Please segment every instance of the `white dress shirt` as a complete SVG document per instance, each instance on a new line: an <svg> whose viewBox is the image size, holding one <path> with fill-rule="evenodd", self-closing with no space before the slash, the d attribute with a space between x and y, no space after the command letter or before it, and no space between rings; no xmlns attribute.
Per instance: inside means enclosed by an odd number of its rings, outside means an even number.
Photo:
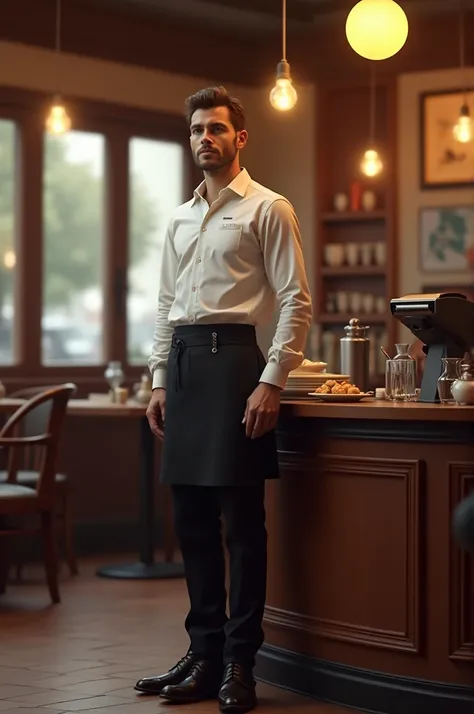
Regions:
<svg viewBox="0 0 474 714"><path fill-rule="evenodd" d="M267 363L259 380L284 388L288 373L301 364L312 317L311 299L305 270L299 226L294 210L288 200L253 181L244 168L209 207L205 197L205 181L194 192L194 197L177 209L168 227L163 248L157 312L152 353L149 362L154 388L166 386L166 369L174 326L178 325L231 323L261 325L272 318L276 298L279 308L279 318Z"/></svg>

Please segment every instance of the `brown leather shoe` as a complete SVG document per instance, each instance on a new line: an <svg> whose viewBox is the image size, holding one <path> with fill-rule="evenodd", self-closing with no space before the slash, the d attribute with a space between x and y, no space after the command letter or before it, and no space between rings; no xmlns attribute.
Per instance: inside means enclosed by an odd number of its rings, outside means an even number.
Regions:
<svg viewBox="0 0 474 714"><path fill-rule="evenodd" d="M164 687L161 693L162 697L174 702L183 703L192 703L217 698L222 675L222 666L219 667L214 663L204 660L198 660L194 662L188 675L181 683Z"/></svg>
<svg viewBox="0 0 474 714"><path fill-rule="evenodd" d="M220 711L229 714L244 714L254 709L257 705L257 699L255 690L256 684L252 673L252 669L241 664L237 663L229 663L225 668L221 686L218 697Z"/></svg>
<svg viewBox="0 0 474 714"><path fill-rule="evenodd" d="M181 682L186 678L197 658L194 654L190 651L173 667L167 672L158 676L141 678L136 684L134 689L145 694L156 695L160 695L165 686L177 684Z"/></svg>

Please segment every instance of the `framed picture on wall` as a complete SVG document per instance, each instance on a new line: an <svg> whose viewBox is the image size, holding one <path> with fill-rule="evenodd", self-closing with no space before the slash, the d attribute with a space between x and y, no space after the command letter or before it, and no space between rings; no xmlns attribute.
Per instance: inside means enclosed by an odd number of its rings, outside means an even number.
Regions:
<svg viewBox="0 0 474 714"><path fill-rule="evenodd" d="M419 232L419 268L425 272L451 272L468 271L474 263L474 206L455 207L445 206L443 207L427 207L420 209Z"/></svg>
<svg viewBox="0 0 474 714"><path fill-rule="evenodd" d="M461 143L455 139L453 129L458 120L461 108L465 100L474 118L474 94L457 91L449 91L441 93L426 93L421 95L420 118L421 174L421 187L425 189L442 188L452 188L474 185L474 141L466 143Z"/></svg>

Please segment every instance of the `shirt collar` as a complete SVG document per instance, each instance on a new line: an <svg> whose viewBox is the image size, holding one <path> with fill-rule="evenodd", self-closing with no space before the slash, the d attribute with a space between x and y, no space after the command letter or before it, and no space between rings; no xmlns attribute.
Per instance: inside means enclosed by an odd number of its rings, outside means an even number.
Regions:
<svg viewBox="0 0 474 714"><path fill-rule="evenodd" d="M232 182L220 192L221 194L225 191L232 191L243 198L246 193L251 180L251 178L248 172L245 168L242 168L238 175L234 178ZM194 191L192 205L193 205L199 200L205 199L205 192L206 184L204 179Z"/></svg>

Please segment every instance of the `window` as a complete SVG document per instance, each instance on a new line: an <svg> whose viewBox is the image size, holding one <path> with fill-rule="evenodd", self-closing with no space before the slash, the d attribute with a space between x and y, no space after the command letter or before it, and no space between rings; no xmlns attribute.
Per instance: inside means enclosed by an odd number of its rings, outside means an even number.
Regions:
<svg viewBox="0 0 474 714"><path fill-rule="evenodd" d="M127 314L127 349L129 362L144 365L151 352L159 282L161 250L167 227L174 209L184 201L183 189L184 183L184 149L180 143L138 138L132 138L129 144L129 252Z"/></svg>
<svg viewBox="0 0 474 714"><path fill-rule="evenodd" d="M103 135L73 131L63 136L45 135L43 211L44 232L43 308L42 323L42 360L44 364L64 363L85 364L96 364L103 362L102 345L102 310L103 306L102 287L104 243L104 167L105 144Z"/></svg>
<svg viewBox="0 0 474 714"><path fill-rule="evenodd" d="M130 382L135 383L146 366L152 345L163 238L174 208L190 198L198 179L189 149L189 133L185 118L97 101L67 101L73 129L64 135L53 136L44 131L45 109L51 98L40 93L0 86L0 367L5 384L51 384L65 379L77 382L81 395L106 389L104 373L107 362L119 360Z"/></svg>
<svg viewBox="0 0 474 714"><path fill-rule="evenodd" d="M15 340L16 316L14 299L15 289L16 245L16 162L16 127L13 121L0 119L0 364L5 365L14 363L16 357Z"/></svg>

